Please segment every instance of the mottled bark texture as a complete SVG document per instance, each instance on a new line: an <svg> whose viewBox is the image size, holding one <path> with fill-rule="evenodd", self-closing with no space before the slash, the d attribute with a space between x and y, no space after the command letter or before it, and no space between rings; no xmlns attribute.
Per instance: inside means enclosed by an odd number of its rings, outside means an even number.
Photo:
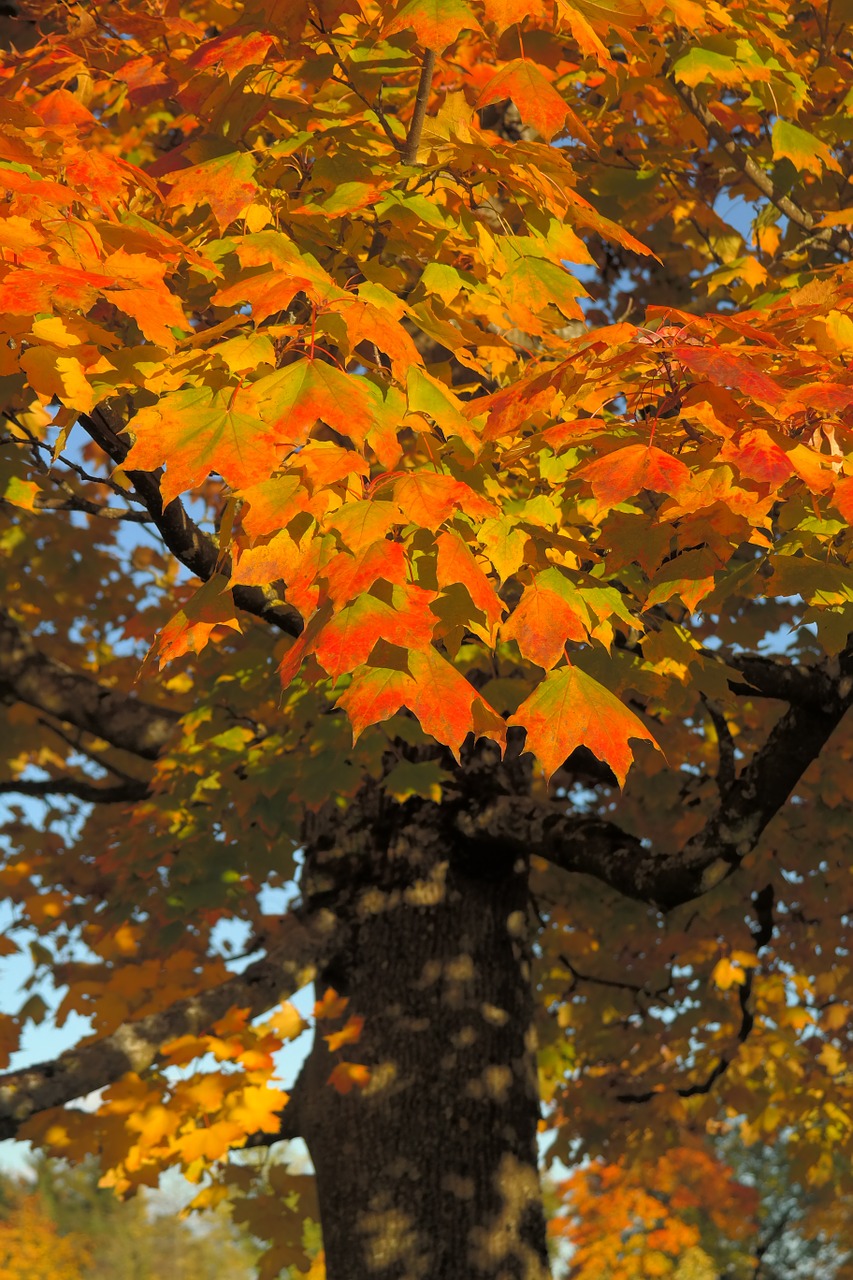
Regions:
<svg viewBox="0 0 853 1280"><path fill-rule="evenodd" d="M313 1049L296 1090L300 1128L316 1168L328 1280L542 1280L549 1275L537 1163L536 1136L539 1111L528 943L527 862L517 856L472 858L470 851L442 845L434 823L414 821L378 838L375 830L360 849L356 830L311 853L305 880L319 903L339 895L348 899L349 944L324 970L320 991L333 987L350 1001L342 1017L318 1025ZM340 1060L363 1063L371 1072L368 1086L341 1095L327 1081ZM359 1043L331 1052L325 1038L354 1015L365 1018Z"/></svg>

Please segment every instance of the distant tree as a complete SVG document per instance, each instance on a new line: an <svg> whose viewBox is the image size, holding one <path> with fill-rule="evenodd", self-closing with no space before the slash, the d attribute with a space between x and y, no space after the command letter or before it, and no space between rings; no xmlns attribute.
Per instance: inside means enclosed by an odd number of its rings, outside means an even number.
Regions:
<svg viewBox="0 0 853 1280"><path fill-rule="evenodd" d="M0 1210L0 1280L163 1280L255 1280L257 1251L246 1233L239 1233L223 1214L209 1213L200 1226L158 1207L144 1190L128 1201L119 1201L112 1190L99 1187L100 1172L92 1160L76 1166L43 1157L34 1166L35 1179L31 1187L2 1180L3 1198Z"/></svg>
<svg viewBox="0 0 853 1280"><path fill-rule="evenodd" d="M90 1257L88 1241L78 1232L62 1233L50 1215L41 1194L3 1179L0 1203L0 1280L87 1280Z"/></svg>
<svg viewBox="0 0 853 1280"><path fill-rule="evenodd" d="M641 1277L659 1277L665 1280L849 1280L853 1275L853 1198L842 1195L832 1200L794 1174L795 1143L746 1146L737 1133L705 1146L675 1148L655 1160L588 1163L579 1167L553 1189L557 1205L550 1222L551 1239L563 1243L570 1280L632 1280Z"/></svg>
<svg viewBox="0 0 853 1280"><path fill-rule="evenodd" d="M676 1148L658 1158L638 1164L623 1160L614 1163L594 1162L574 1170L558 1188L563 1203L551 1222L551 1235L566 1240L572 1249L569 1274L573 1280L633 1280L643 1276L682 1280L713 1280L721 1274L742 1280L751 1275L749 1243L755 1237L759 1196L755 1189L738 1180L733 1171L712 1152L699 1146Z"/></svg>
<svg viewBox="0 0 853 1280"><path fill-rule="evenodd" d="M731 1134L719 1147L741 1183L754 1187L759 1199L756 1217L756 1230L750 1246L752 1268L746 1272L750 1280L853 1280L853 1195L850 1190L828 1200L822 1188L810 1185L804 1171L796 1169L796 1135L787 1143L745 1145L738 1135ZM850 1177L837 1159L837 1181L850 1187Z"/></svg>

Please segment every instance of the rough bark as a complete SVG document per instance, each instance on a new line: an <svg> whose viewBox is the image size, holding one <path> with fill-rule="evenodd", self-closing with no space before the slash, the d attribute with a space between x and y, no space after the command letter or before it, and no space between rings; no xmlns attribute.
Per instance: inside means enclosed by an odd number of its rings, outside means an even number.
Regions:
<svg viewBox="0 0 853 1280"><path fill-rule="evenodd" d="M299 1127L308 1144L316 1171L328 1280L544 1280L549 1274L537 1163L536 1136L539 1113L527 931L527 861L493 857L478 864L441 844L434 827L414 823L377 843L375 830L360 850L350 835L345 852L338 841L310 857L309 880L319 901L338 891L349 898L348 945L326 968L319 989L334 988L350 1001L341 1018L318 1025L314 1046L295 1092ZM370 1072L369 1084L341 1095L327 1081L340 1060L364 1064ZM325 1039L354 1015L365 1020L359 1043L332 1051Z"/></svg>

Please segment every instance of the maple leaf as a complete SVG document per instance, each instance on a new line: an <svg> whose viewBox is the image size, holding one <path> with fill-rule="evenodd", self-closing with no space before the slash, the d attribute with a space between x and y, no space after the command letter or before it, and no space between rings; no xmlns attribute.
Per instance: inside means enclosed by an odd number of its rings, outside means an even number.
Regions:
<svg viewBox="0 0 853 1280"><path fill-rule="evenodd" d="M359 1015L352 1015L341 1030L323 1037L328 1045L330 1052L335 1052L346 1045L358 1043L364 1024L364 1018Z"/></svg>
<svg viewBox="0 0 853 1280"><path fill-rule="evenodd" d="M262 481L239 491L244 504L241 514L241 524L246 533L254 539L280 530L288 525L293 516L308 509L309 497L298 475L289 474Z"/></svg>
<svg viewBox="0 0 853 1280"><path fill-rule="evenodd" d="M267 1085L262 1086L250 1085L236 1092L228 1108L229 1119L236 1123L246 1135L258 1132L277 1133L281 1127L281 1112L288 1100L288 1094L283 1090Z"/></svg>
<svg viewBox="0 0 853 1280"><path fill-rule="evenodd" d="M350 307L343 311L351 344L369 343L388 356L399 375L403 370L413 372L424 362L412 338L397 319L387 316L383 310L369 303L364 303L353 312Z"/></svg>
<svg viewBox="0 0 853 1280"><path fill-rule="evenodd" d="M674 598L682 600L692 613L701 601L715 588L715 572L720 568L720 561L711 548L701 548L687 551L666 562L655 575L646 602L646 609Z"/></svg>
<svg viewBox="0 0 853 1280"><path fill-rule="evenodd" d="M673 354L689 369L719 386L731 386L737 388L756 401L772 409L778 407L783 401L784 391L771 377L750 363L748 349L736 352L712 346L706 347L695 347L684 344L673 346Z"/></svg>
<svg viewBox="0 0 853 1280"><path fill-rule="evenodd" d="M796 125L778 118L773 125L771 136L774 160L788 159L799 172L811 172L820 177L825 169L837 172L841 171L839 163L828 146L812 134Z"/></svg>
<svg viewBox="0 0 853 1280"><path fill-rule="evenodd" d="M507 63L488 83L481 92L476 105L480 108L510 97L518 109L524 121L533 125L546 141L550 141L568 123L569 130L589 145L594 145L592 136L536 64L525 59L517 59Z"/></svg>
<svg viewBox="0 0 853 1280"><path fill-rule="evenodd" d="M591 486L597 500L606 506L615 506L630 497L635 497L645 489L666 493L675 493L690 478L689 468L680 460L654 446L638 445L624 447L582 466L578 472Z"/></svg>
<svg viewBox="0 0 853 1280"><path fill-rule="evenodd" d="M370 1082L370 1073L369 1068L361 1064L349 1062L340 1062L334 1068L329 1077L328 1083L340 1094L347 1095L355 1088L363 1091Z"/></svg>
<svg viewBox="0 0 853 1280"><path fill-rule="evenodd" d="M517 571L524 561L528 543L528 536L524 530L518 528L515 519L510 515L484 520L478 531L478 540L495 569L501 581L506 581Z"/></svg>
<svg viewBox="0 0 853 1280"><path fill-rule="evenodd" d="M437 582L440 587L445 587L458 583L463 585L476 609L482 612L485 620L485 639L492 640L496 625L504 614L504 607L493 586L467 545L455 530L445 530L436 538L437 556ZM477 623L470 621L471 630L478 630Z"/></svg>
<svg viewBox="0 0 853 1280"><path fill-rule="evenodd" d="M77 404L82 412L91 412L96 400L95 392L80 361L72 355L59 355L56 350L45 346L34 346L21 354L20 364L27 374L34 389L44 401L50 401L55 396L65 404Z"/></svg>
<svg viewBox="0 0 853 1280"><path fill-rule="evenodd" d="M475 491L464 482L445 474L422 471L416 471L400 477L394 485L394 499L408 520L425 528L435 530L459 508L464 508L469 515L481 517L496 514L495 504Z"/></svg>
<svg viewBox="0 0 853 1280"><path fill-rule="evenodd" d="M586 296L586 291L562 266L535 256L522 256L512 262L501 283L501 289L506 299L511 314L522 308L537 313L547 304L555 304L567 319L583 320L583 313L576 300L577 296Z"/></svg>
<svg viewBox="0 0 853 1280"><path fill-rule="evenodd" d="M795 469L785 450L762 427L741 432L733 441L726 441L719 455L721 461L734 463L741 475L772 486L776 488L793 475Z"/></svg>
<svg viewBox="0 0 853 1280"><path fill-rule="evenodd" d="M161 666L170 662L187 653L199 653L205 646L216 627L224 626L237 632L241 629L230 594L224 591L223 579L215 578L204 584L161 630L154 644L152 652L159 658Z"/></svg>
<svg viewBox="0 0 853 1280"><path fill-rule="evenodd" d="M458 40L463 31L481 31L479 21L465 0L408 0L384 26L382 34L387 37L401 31L412 30L422 47L441 53Z"/></svg>
<svg viewBox="0 0 853 1280"><path fill-rule="evenodd" d="M307 617L316 609L320 599L318 571L324 557L324 545L321 539L307 539L303 542L297 542L286 528L266 542L242 551L231 577L230 584L264 585L281 581L287 581L289 602Z"/></svg>
<svg viewBox="0 0 853 1280"><path fill-rule="evenodd" d="M278 261L272 269L256 273L218 291L213 298L216 305L226 307L249 303L255 324L260 323L272 314L287 310L298 293L303 293L318 307L342 299L349 302L353 301L331 278L310 255L300 255L294 251L290 262ZM248 253L248 247L241 246L238 252L241 258L251 263L255 255Z"/></svg>
<svg viewBox="0 0 853 1280"><path fill-rule="evenodd" d="M406 581L408 567L403 547L399 542L383 538L365 546L356 556L343 551L324 568L328 597L336 607L346 604L372 587L377 580L403 586Z"/></svg>
<svg viewBox="0 0 853 1280"><path fill-rule="evenodd" d="M307 1029L308 1025L300 1014L290 1002L284 1002L276 1013L266 1019L267 1024L284 1040L294 1039Z"/></svg>
<svg viewBox="0 0 853 1280"><path fill-rule="evenodd" d="M171 207L193 210L204 205L209 206L221 232L238 218L253 201L257 193L255 178L255 163L252 156L244 152L233 152L184 169L163 179L171 186L167 201Z"/></svg>
<svg viewBox="0 0 853 1280"><path fill-rule="evenodd" d="M434 598L434 593L411 585L393 587L389 602L370 594L361 594L354 603L341 609L325 625L310 649L328 674L334 678L364 663L379 640L411 649L428 648L436 620L427 607Z"/></svg>
<svg viewBox="0 0 853 1280"><path fill-rule="evenodd" d="M291 445L302 444L315 424L321 420L357 445L362 446L373 422L371 398L366 383L355 375L349 375L321 360L301 359L253 383L246 393L269 426Z"/></svg>
<svg viewBox="0 0 853 1280"><path fill-rule="evenodd" d="M425 731L450 748L456 758L467 736L472 733L475 738L488 737L502 745L505 741L506 727L503 720L457 669L432 647L423 651L410 653L408 663L414 685L406 688L407 704L417 717Z"/></svg>
<svg viewBox="0 0 853 1280"><path fill-rule="evenodd" d="M349 1003L348 998L340 994L332 987L327 987L320 1000L314 1003L313 1014L316 1019L331 1018L338 1018L342 1016Z"/></svg>
<svg viewBox="0 0 853 1280"><path fill-rule="evenodd" d="M186 1165L191 1165L199 1160L207 1162L221 1159L230 1148L245 1141L246 1132L240 1123L230 1120L219 1120L208 1126L193 1129L174 1138L174 1146Z"/></svg>
<svg viewBox="0 0 853 1280"><path fill-rule="evenodd" d="M166 504L185 490L197 486L214 469L236 487L248 486L274 470L284 449L276 421L266 421L259 413L250 391L225 393L206 387L189 387L163 397L154 405L142 409L129 421L127 429L135 441L124 462L128 469L153 470L166 463L166 472L160 486Z"/></svg>
<svg viewBox="0 0 853 1280"><path fill-rule="evenodd" d="M397 527L405 523L404 516L398 505L390 501L369 498L346 503L330 517L329 522L339 536L344 546L356 554L368 545L381 538Z"/></svg>
<svg viewBox="0 0 853 1280"><path fill-rule="evenodd" d="M283 687L287 687L298 672L304 660L331 614L331 606L327 602L310 617L299 636L287 651L279 664L278 673Z"/></svg>
<svg viewBox="0 0 853 1280"><path fill-rule="evenodd" d="M190 327L178 300L164 284L165 264L155 262L145 255L138 253L130 253L120 249L109 255L103 265L115 274L117 285L108 295L118 308L134 319L145 337L169 350L174 350L176 341L172 332L173 328L184 331Z"/></svg>
<svg viewBox="0 0 853 1280"><path fill-rule="evenodd" d="M350 684L337 700L336 706L344 710L350 720L354 744L368 726L380 723L394 715L414 697L414 683L405 663L400 668L374 665L357 667L353 672Z"/></svg>
<svg viewBox="0 0 853 1280"><path fill-rule="evenodd" d="M524 728L527 733L526 746L542 765L548 780L578 746L585 746L612 769L620 785L624 783L634 755L628 741L637 738L657 746L655 739L639 718L633 713L611 692L577 667L565 666L549 673L509 720L509 724Z"/></svg>
<svg viewBox="0 0 853 1280"><path fill-rule="evenodd" d="M585 641L588 635L589 615L582 599L557 569L548 569L539 573L525 589L519 603L501 629L502 639L515 639L523 656L550 671L564 655L566 641Z"/></svg>

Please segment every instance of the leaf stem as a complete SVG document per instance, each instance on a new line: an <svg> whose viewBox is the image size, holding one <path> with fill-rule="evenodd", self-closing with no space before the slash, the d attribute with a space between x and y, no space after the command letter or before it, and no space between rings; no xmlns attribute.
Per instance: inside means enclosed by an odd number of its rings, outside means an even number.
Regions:
<svg viewBox="0 0 853 1280"><path fill-rule="evenodd" d="M435 64L435 51L427 48L424 52L414 110L402 156L402 163L415 166L423 128Z"/></svg>

